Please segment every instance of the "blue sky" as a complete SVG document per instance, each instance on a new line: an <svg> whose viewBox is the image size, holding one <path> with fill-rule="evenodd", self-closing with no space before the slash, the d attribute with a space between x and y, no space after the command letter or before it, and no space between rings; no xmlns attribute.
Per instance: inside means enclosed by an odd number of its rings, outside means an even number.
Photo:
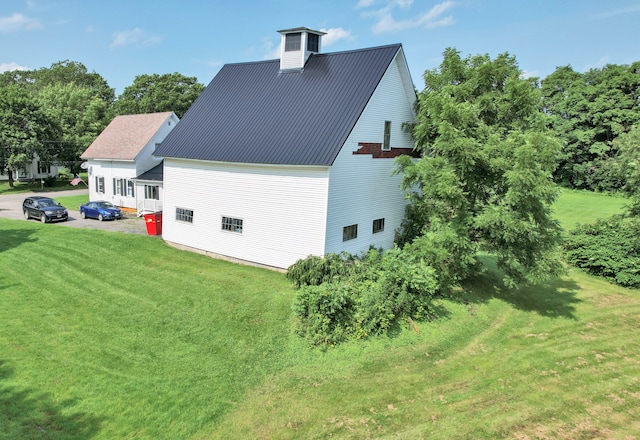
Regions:
<svg viewBox="0 0 640 440"><path fill-rule="evenodd" d="M569 65L580 72L610 64L629 64L640 59L640 0L294 0L178 1L150 0L1 0L0 5L0 71L48 67L55 61L69 60L81 62L90 70L101 74L119 95L139 74L159 74L176 72L197 77L199 82L207 85L223 64L277 58L280 39L277 30L303 26L327 32L323 40L323 53L398 43L403 45L414 83L419 90L423 89L422 73L438 66L445 48L454 47L464 55L486 53L492 56L505 52L515 55L525 75L544 77L553 72L557 66Z"/></svg>

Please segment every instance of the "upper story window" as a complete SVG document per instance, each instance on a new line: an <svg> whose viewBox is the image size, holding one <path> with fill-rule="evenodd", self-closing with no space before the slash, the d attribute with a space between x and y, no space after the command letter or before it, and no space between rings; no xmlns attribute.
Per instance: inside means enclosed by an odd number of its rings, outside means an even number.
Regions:
<svg viewBox="0 0 640 440"><path fill-rule="evenodd" d="M290 33L285 36L285 52L294 51L300 51L302 35L299 31L298 33Z"/></svg>
<svg viewBox="0 0 640 440"><path fill-rule="evenodd" d="M310 33L308 33L307 36L307 51L312 52L319 52L319 35Z"/></svg>
<svg viewBox="0 0 640 440"><path fill-rule="evenodd" d="M384 128L384 139L382 149L383 151L387 151L391 150L390 140L391 132L391 121L385 121Z"/></svg>

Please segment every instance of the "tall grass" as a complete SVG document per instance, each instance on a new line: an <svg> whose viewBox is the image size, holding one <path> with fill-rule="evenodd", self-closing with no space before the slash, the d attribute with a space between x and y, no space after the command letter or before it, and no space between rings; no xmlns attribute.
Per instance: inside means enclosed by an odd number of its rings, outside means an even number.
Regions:
<svg viewBox="0 0 640 440"><path fill-rule="evenodd" d="M0 219L0 439L28 438L69 439L105 438L280 439L346 438L521 439L636 438L640 428L640 292L614 286L576 271L556 282L514 291L504 290L494 269L468 282L458 296L441 300L442 319L406 326L385 337L321 348L311 348L294 334L290 304L295 293L282 274L215 260L169 248L153 237L84 230Z"/></svg>

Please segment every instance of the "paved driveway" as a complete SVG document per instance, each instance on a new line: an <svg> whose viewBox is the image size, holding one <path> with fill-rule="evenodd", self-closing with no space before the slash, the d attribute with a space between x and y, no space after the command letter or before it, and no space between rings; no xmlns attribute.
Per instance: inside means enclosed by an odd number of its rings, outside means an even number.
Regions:
<svg viewBox="0 0 640 440"><path fill-rule="evenodd" d="M120 232L138 234L147 234L144 218L129 214L121 220L109 221L105 221L101 222L93 219L83 219L80 215L79 211L68 208L69 216L68 221L47 225L70 227L99 229ZM52 192L9 194L0 195L0 218L21 219L25 221L22 210L22 202L27 196L34 195L38 195L55 198L60 197L87 194L89 189L80 189L76 190ZM37 220L32 219L28 221L36 222Z"/></svg>

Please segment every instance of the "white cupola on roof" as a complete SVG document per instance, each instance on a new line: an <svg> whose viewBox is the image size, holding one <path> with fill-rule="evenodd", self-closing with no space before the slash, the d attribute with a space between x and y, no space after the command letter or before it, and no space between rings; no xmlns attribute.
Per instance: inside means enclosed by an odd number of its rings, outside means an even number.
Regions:
<svg viewBox="0 0 640 440"><path fill-rule="evenodd" d="M321 37L326 34L320 31L316 31L305 27L296 28L277 31L282 35L281 46L280 70L299 70L303 69L306 62L311 55L320 52L321 44Z"/></svg>

